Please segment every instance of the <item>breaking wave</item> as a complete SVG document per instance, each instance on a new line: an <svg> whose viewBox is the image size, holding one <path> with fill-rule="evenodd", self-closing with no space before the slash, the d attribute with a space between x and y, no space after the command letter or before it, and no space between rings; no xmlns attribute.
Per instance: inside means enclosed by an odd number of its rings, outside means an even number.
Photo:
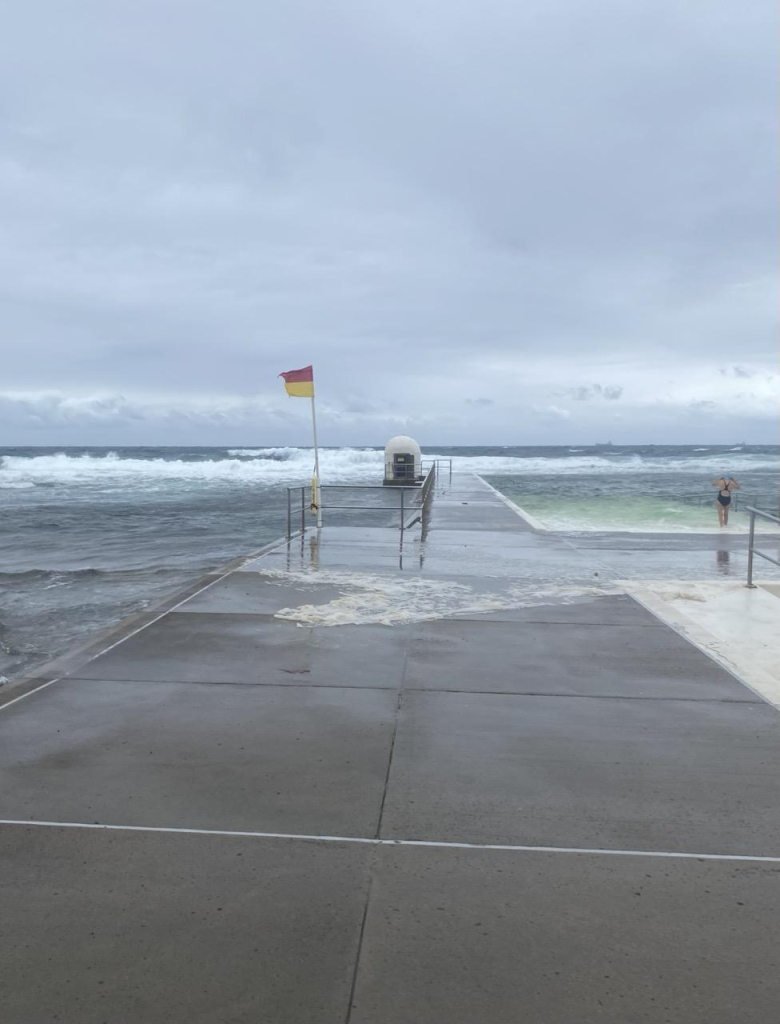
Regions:
<svg viewBox="0 0 780 1024"><path fill-rule="evenodd" d="M313 471L313 453L309 448L276 447L228 449L203 457L139 457L117 453L85 454L6 455L0 459L0 488L23 489L35 486L83 485L113 488L124 486L164 487L173 483L209 485L292 485L308 481ZM767 453L731 455L726 453L696 456L689 454L643 456L624 452L612 454L569 454L557 457L497 455L453 455L453 469L495 476L560 476L584 474L611 475L693 473L704 475L778 469L778 458ZM320 453L321 476L325 483L376 483L382 478L383 451L366 448L323 449ZM427 453L422 459L437 457Z"/></svg>
<svg viewBox="0 0 780 1024"><path fill-rule="evenodd" d="M71 455L64 453L29 456L4 456L0 461L0 487L18 488L44 484L76 485L129 486L134 484L163 485L178 482L196 484L280 485L308 481L314 468L311 450L292 448L235 449L225 455L199 459L121 456L116 453ZM375 479L382 474L383 453L373 450L342 449L320 452L322 476L332 482Z"/></svg>
<svg viewBox="0 0 780 1024"><path fill-rule="evenodd" d="M282 461L286 461L293 457L298 453L299 449L287 447L251 449L245 448L227 449L227 455L240 458L249 458L268 459Z"/></svg>

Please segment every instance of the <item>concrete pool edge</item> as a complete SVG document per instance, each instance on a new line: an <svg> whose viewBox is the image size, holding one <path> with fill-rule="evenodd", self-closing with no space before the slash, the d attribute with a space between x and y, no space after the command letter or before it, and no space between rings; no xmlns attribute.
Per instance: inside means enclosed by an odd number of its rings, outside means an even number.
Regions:
<svg viewBox="0 0 780 1024"><path fill-rule="evenodd" d="M539 532L550 533L556 532L548 527L525 511L523 508L488 482L484 477L479 474L475 474L478 480L487 488L496 494L502 502L529 525L534 530Z"/></svg>
<svg viewBox="0 0 780 1024"><path fill-rule="evenodd" d="M617 535L644 535L662 537L686 537L695 538L701 536L748 537L750 528L746 525L740 529L721 528L716 526L682 530L678 529L655 529L643 527L609 527L602 529L590 526L570 527L566 528L548 525L530 513L511 498L499 490L480 474L475 474L476 478L493 492L511 509L537 532L560 535L596 535L604 534ZM780 527L772 529L757 522L756 535L780 541ZM737 510L737 516L742 514ZM737 525L743 525L741 521Z"/></svg>
<svg viewBox="0 0 780 1024"><path fill-rule="evenodd" d="M771 582L750 591L744 584L709 580L623 580L615 581L626 593L676 632L694 645L775 709L780 710L780 643L773 620L780 611L779 597L773 592Z"/></svg>

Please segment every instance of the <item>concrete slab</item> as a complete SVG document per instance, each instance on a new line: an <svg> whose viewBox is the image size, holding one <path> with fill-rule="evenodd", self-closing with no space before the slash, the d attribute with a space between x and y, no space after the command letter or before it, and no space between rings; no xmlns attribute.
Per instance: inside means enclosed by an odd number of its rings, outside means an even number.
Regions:
<svg viewBox="0 0 780 1024"><path fill-rule="evenodd" d="M671 631L648 628L644 625L593 625L586 622L520 621L512 628L507 628L507 621L450 619L414 625L405 678L407 688L488 692L527 693L648 698L676 698L754 701L760 698L686 640Z"/></svg>
<svg viewBox="0 0 780 1024"><path fill-rule="evenodd" d="M392 548L398 546L400 542L400 531L398 523L394 523L391 527L381 528L374 525L355 526L324 527L318 537L323 546L333 543L346 544L365 544L370 546L381 545ZM305 539L306 543L311 543L313 538L317 534L307 534ZM407 502L407 512L414 512L414 506Z"/></svg>
<svg viewBox="0 0 780 1024"><path fill-rule="evenodd" d="M671 551L718 550L747 551L747 539L746 535L725 533L703 534L672 534L623 532L621 533L562 533L557 535L583 550L598 549L637 551Z"/></svg>
<svg viewBox="0 0 780 1024"><path fill-rule="evenodd" d="M6 1024L215 1024L220 1021L235 1024L317 1024L345 1019L367 886L367 850L354 846L266 841L215 836L183 836L0 826L0 877L4 895L0 929L3 966L0 994Z"/></svg>
<svg viewBox="0 0 780 1024"><path fill-rule="evenodd" d="M452 841L597 848L780 855L780 718L767 704L578 698L418 692L403 695L382 825L382 836Z"/></svg>
<svg viewBox="0 0 780 1024"><path fill-rule="evenodd" d="M780 872L770 867L628 858L395 848L382 850L372 886L350 1024L520 1024L765 1024L775 1018L780 999L780 974L778 970Z"/></svg>
<svg viewBox="0 0 780 1024"><path fill-rule="evenodd" d="M96 680L61 682L6 709L0 717L0 818L358 836L373 835L377 828L393 732L397 697L391 691L134 683Z"/></svg>
<svg viewBox="0 0 780 1024"><path fill-rule="evenodd" d="M556 538L548 538L530 531L518 531L512 534L511 541L506 538L506 531L495 531L484 528L477 530L462 527L459 523L447 529L432 529L423 543L426 551L433 553L450 549L454 547L465 547L494 556L497 550L529 550L533 552L545 552L562 546L571 555L572 548Z"/></svg>
<svg viewBox="0 0 780 1024"><path fill-rule="evenodd" d="M331 584L318 584L315 579L303 581L294 578L286 579L257 572L236 572L196 595L177 608L178 613L222 613L272 615L282 609L305 604L324 604L339 597L345 589Z"/></svg>
<svg viewBox="0 0 780 1024"><path fill-rule="evenodd" d="M610 578L610 568L599 560L562 545L554 544L540 548L533 544L504 546L499 543L502 534L478 534L474 536L492 537L493 545L469 546L426 545L422 553L422 566L425 571L442 574L482 576L487 572L492 575L522 579L567 581L592 580L599 577Z"/></svg>
<svg viewBox="0 0 780 1024"><path fill-rule="evenodd" d="M344 626L337 629L311 628L255 615L172 613L77 671L82 678L200 682L229 682L248 685L297 685L351 687L396 687L400 684L409 635L407 626Z"/></svg>
<svg viewBox="0 0 780 1024"><path fill-rule="evenodd" d="M552 588L546 592L541 588L536 595L530 590L527 599L528 603L525 607L510 608L471 615L457 615L458 620L468 619L474 621L545 623L568 625L628 625L660 628L663 623L629 595L617 594L604 596L568 594L564 592L557 596ZM496 596L500 596L501 590L496 588ZM510 592L517 592L517 588L510 588Z"/></svg>
<svg viewBox="0 0 780 1024"><path fill-rule="evenodd" d="M428 573L405 575L397 573L357 573L344 570L320 569L306 573L269 574L240 572L221 580L177 608L177 613L244 613L271 615L284 610L286 619L295 619L294 610L301 609L301 621L309 625L325 624L310 620L311 609L321 609L324 620L347 600L361 622L370 621L372 609L376 611L376 621L386 624L388 617L396 617L400 622L404 612L410 621L447 616L479 620L487 617L494 621L569 622L631 624L661 626L660 621L624 593L598 597L598 588L588 586L581 594L577 589L522 585L510 578L492 578L488 576L447 576ZM449 599L432 600L437 584L456 584L458 592Z"/></svg>
<svg viewBox="0 0 780 1024"><path fill-rule="evenodd" d="M767 700L780 708L780 601L765 587L748 588L742 583L726 581L668 581L643 581L628 584L633 594L657 615L718 662L732 671Z"/></svg>
<svg viewBox="0 0 780 1024"><path fill-rule="evenodd" d="M355 544L355 545L334 543L315 549L307 548L297 553L287 553L283 550L272 552L256 562L251 562L243 567L243 571L257 571L266 568L292 569L296 570L323 567L334 567L373 571L377 570L396 571L403 569L414 569L414 552L410 541L402 551L398 545L393 549L378 545Z"/></svg>
<svg viewBox="0 0 780 1024"><path fill-rule="evenodd" d="M455 528L461 531L506 531L519 534L528 533L533 536L525 522L505 506L489 504L485 502L464 505L460 503L456 505L435 500L431 517L430 528L434 531L447 530Z"/></svg>
<svg viewBox="0 0 780 1024"><path fill-rule="evenodd" d="M723 549L705 550L630 551L600 550L598 554L599 561L607 567L614 579L670 578L674 579L685 578L691 579L733 577L742 580L747 576L747 552Z"/></svg>
<svg viewBox="0 0 780 1024"><path fill-rule="evenodd" d="M472 488L465 488L448 490L445 494L437 494L435 500L435 509L463 509L473 506L489 509L496 509L503 508L515 514L512 507L501 499L497 493L490 491L485 485ZM524 521L518 514L521 525Z"/></svg>
<svg viewBox="0 0 780 1024"><path fill-rule="evenodd" d="M401 516L391 527L385 527L369 522L371 513L366 513L366 526L334 526L328 525L318 531L309 523L306 534L302 537L297 536L288 543L292 550L305 546L309 547L319 545L323 547L333 544L359 544L373 547L378 546L397 548L401 539L399 525ZM414 511L414 506L408 505L407 512L411 515Z"/></svg>

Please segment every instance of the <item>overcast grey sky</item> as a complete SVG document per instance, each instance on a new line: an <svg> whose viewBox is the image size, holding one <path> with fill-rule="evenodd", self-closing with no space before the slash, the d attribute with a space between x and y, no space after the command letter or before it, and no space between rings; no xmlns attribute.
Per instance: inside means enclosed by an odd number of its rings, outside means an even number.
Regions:
<svg viewBox="0 0 780 1024"><path fill-rule="evenodd" d="M324 443L379 443L401 429L428 443L775 442L779 374L777 356L776 0L316 0L186 0L31 0L7 7L0 36L0 444L295 444L309 441L306 401L285 398L278 372L314 362Z"/></svg>

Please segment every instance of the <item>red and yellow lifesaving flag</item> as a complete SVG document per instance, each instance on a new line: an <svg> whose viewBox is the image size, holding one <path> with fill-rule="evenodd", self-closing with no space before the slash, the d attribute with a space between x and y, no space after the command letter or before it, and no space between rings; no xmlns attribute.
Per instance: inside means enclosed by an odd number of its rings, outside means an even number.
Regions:
<svg viewBox="0 0 780 1024"><path fill-rule="evenodd" d="M288 395L296 397L314 397L313 365L303 368L282 373L278 376L283 377Z"/></svg>

